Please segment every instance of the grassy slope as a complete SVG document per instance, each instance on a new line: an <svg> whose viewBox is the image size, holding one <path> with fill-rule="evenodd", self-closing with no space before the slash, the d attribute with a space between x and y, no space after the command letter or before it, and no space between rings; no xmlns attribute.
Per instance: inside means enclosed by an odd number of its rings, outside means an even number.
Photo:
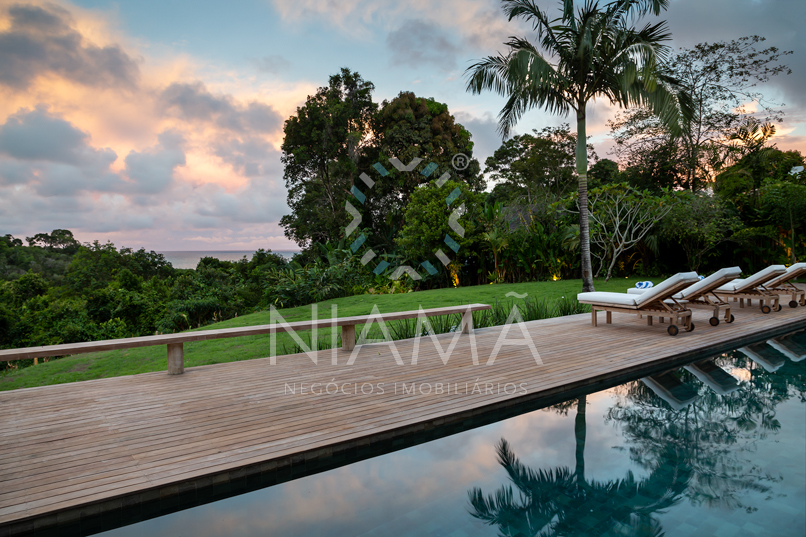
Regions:
<svg viewBox="0 0 806 537"><path fill-rule="evenodd" d="M382 312L416 310L421 304L424 309L437 307L511 300L505 295L512 291L532 297L554 300L563 296L575 296L581 289L581 280L563 280L554 282L536 282L516 284L486 285L391 295L361 295L318 303L318 318L330 318L331 304L337 304L339 317L370 314L375 303ZM166 351L164 346L142 348L77 355L29 367L0 377L0 390L6 390L166 370ZM266 335L186 343L184 347L186 367L259 358L270 356L270 337ZM269 324L269 311L263 311L207 326L201 330L265 324ZM631 278L596 282L596 290L622 292L641 278ZM311 305L280 310L281 314L287 322L311 319ZM278 334L277 339L277 354L283 354L286 346L291 353L293 342L289 334ZM328 337L329 331L322 330L319 338ZM653 278L658 282L663 278Z"/></svg>

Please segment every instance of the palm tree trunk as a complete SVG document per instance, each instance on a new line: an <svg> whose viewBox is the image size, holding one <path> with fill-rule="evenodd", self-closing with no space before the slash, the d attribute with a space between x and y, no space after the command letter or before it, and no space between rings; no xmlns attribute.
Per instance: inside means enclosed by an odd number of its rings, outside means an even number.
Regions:
<svg viewBox="0 0 806 537"><path fill-rule="evenodd" d="M584 450L586 438L586 396L582 395L578 400L577 412L575 420L575 430L576 450L575 454L576 460L576 466L575 471L576 481L578 485L585 485L585 473Z"/></svg>
<svg viewBox="0 0 806 537"><path fill-rule="evenodd" d="M790 208L790 213L791 235L792 242L791 255L791 263L794 264L797 262L796 259L795 249L796 245L795 228L794 221L794 217Z"/></svg>
<svg viewBox="0 0 806 537"><path fill-rule="evenodd" d="M579 180L579 186L578 191L579 199L581 267L583 284L583 292L590 292L595 291L592 276L592 268L591 264L588 207L587 176L588 163L587 158L586 129L585 107L583 103L577 113L577 132L576 163Z"/></svg>

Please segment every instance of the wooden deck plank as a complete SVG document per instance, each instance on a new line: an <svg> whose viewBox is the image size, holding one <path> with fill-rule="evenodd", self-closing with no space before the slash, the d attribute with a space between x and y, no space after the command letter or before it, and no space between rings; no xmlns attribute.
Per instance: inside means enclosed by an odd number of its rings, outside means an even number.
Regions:
<svg viewBox="0 0 806 537"><path fill-rule="evenodd" d="M502 326L476 330L474 336L480 365L471 363L471 337L463 334L446 365L429 338L421 339L417 366L410 363L414 340L395 341L405 366L398 365L385 344L358 346L354 365L345 365L351 353L337 349L338 364L331 364L331 350L319 351L316 365L304 354L278 357L276 365L261 359L189 368L183 376L170 376L163 372L0 392L0 527L59 512L68 513L83 506L241 469L245 466L302 457L347 445L362 445L403 432L536 397L594 383L687 353L702 352L770 331L806 327L806 308L788 309L764 316L756 307L738 312L735 323L710 327L707 322L710 312L694 312L695 332L668 337L663 323L651 326L631 315L613 315L613 323L591 327L588 314L525 323L544 363L539 366L525 346L503 346L493 365L485 365L502 331ZM320 395L299 393L299 383L330 382L385 384L385 393ZM527 394L497 392L498 383L527 383ZM432 394L403 393L401 385L431 383ZM464 393L466 383L471 389L476 381L493 384L494 393ZM433 394L434 384L458 386L460 393ZM445 350L451 342L453 333L436 338ZM513 326L507 339L521 339L521 331ZM284 393L286 384L297 386L297 394Z"/></svg>

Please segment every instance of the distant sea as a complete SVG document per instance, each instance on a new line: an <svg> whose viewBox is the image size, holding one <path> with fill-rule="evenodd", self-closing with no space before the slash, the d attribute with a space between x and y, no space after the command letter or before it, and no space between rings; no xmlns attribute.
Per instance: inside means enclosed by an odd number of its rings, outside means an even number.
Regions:
<svg viewBox="0 0 806 537"><path fill-rule="evenodd" d="M183 269L195 269L200 259L204 257L214 257L223 261L238 261L244 257L250 260L255 251L161 251L160 253L164 255L167 261L171 263L174 268ZM274 250L271 252L281 255L289 261L297 251L289 251Z"/></svg>

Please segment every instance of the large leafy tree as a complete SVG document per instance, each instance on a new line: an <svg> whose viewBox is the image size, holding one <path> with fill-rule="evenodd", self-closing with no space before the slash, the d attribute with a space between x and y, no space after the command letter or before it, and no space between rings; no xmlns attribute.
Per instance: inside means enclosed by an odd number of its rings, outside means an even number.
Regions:
<svg viewBox="0 0 806 537"><path fill-rule="evenodd" d="M661 140L658 144L644 152L632 155L626 163L626 167L622 174L623 178L633 187L658 192L664 189L689 189L684 162L679 157L679 146L674 140Z"/></svg>
<svg viewBox="0 0 806 537"><path fill-rule="evenodd" d="M480 60L469 68L468 90L475 93L491 90L506 97L507 101L499 115L499 131L506 137L520 117L529 109L539 107L556 114L574 113L577 121L576 161L579 184L581 259L584 292L594 290L590 256L587 192L586 109L591 100L604 97L617 106L648 106L674 130L680 130L681 118L692 116L691 99L662 68L669 50L663 43L671 38L664 21L638 29L632 26L636 19L650 12L657 15L668 6L668 0L618 0L603 6L592 0L575 10L574 0L561 0L561 15L553 20L531 0L503 0L503 8L510 20L520 18L532 23L537 35L537 45L522 37L513 37L507 42L508 52Z"/></svg>
<svg viewBox="0 0 806 537"><path fill-rule="evenodd" d="M53 249L61 250L69 254L75 253L81 245L79 241L75 239L71 231L60 229L55 229L51 234L43 233L39 233L31 237L25 238L30 246L38 246Z"/></svg>
<svg viewBox="0 0 806 537"><path fill-rule="evenodd" d="M761 201L761 188L764 182L786 180L791 168L804 165L804 157L797 151L780 151L771 141L776 131L775 126L768 123L763 124L751 118L729 136L735 162L716 176L713 189L722 196L731 200L744 211L746 219L753 220L760 216L754 214Z"/></svg>
<svg viewBox="0 0 806 537"><path fill-rule="evenodd" d="M447 253L454 263L449 269L455 284L460 270L471 271L469 265L476 254L482 228L480 211L484 194L472 191L466 184L456 181L448 180L441 187L433 183L421 186L414 191L405 213L405 224L396 239L403 264L408 264L423 272L419 267L421 262L428 261L436 268L442 267L434 253L440 249ZM449 219L452 213L459 209L464 235L460 236L450 226ZM446 236L451 237L459 246L458 252L451 252L445 241ZM461 195L449 204L445 202L457 188ZM445 278L446 274L440 271L438 278Z"/></svg>
<svg viewBox="0 0 806 537"><path fill-rule="evenodd" d="M801 184L795 181L771 181L762 188L762 204L771 219L785 230L789 231L790 246L790 260L793 264L797 262L798 257L796 253L797 247L796 230L806 223L806 187L801 178Z"/></svg>
<svg viewBox="0 0 806 537"><path fill-rule="evenodd" d="M372 121L372 138L362 168L377 180L363 206L372 234L371 242L381 247L392 247L394 237L403 228L406 209L413 192L420 186L428 183L446 172L450 172L451 178L467 185L471 191L482 192L486 186L477 160L473 158L473 144L470 132L457 122L446 104L438 102L431 98L419 97L411 92L402 92L390 101L384 101ZM416 159L422 159L421 163L411 171L399 172L390 161L396 157L404 166ZM464 155L469 159L464 169L455 169L452 160L457 153ZM371 166L379 161L390 174L379 179ZM432 162L438 166L427 177L420 172ZM366 191L360 180L358 186Z"/></svg>
<svg viewBox="0 0 806 537"><path fill-rule="evenodd" d="M599 261L596 273L597 278L606 269L606 282L612 277L613 270L622 254L637 246L673 207L674 203L670 195L665 192L659 197L649 191L632 188L627 183L606 185L590 191L590 217L592 221L591 242L597 247L593 254Z"/></svg>
<svg viewBox="0 0 806 537"><path fill-rule="evenodd" d="M300 245L337 239L342 228L349 219L345 212L345 205L352 183L358 176L358 161L366 146L372 117L378 107L370 98L375 86L356 73L344 68L339 73L330 77L328 86L319 88L315 95L309 96L304 105L298 108L296 114L285 122L281 159L285 167L284 177L288 193L288 204L292 213L281 218L286 235Z"/></svg>
<svg viewBox="0 0 806 537"><path fill-rule="evenodd" d="M660 227L661 236L679 245L685 253L687 262L686 270L699 271L705 257L723 243L732 239L734 234L741 230L742 222L729 208L721 197L702 192L697 193L679 192L676 197L678 202L673 205L671 210L664 218Z"/></svg>
<svg viewBox="0 0 806 537"><path fill-rule="evenodd" d="M535 129L532 134L517 135L505 141L485 163L485 171L492 179L500 181L496 186L498 199L503 198L503 192L508 194L510 203L524 203L531 207L541 201L551 203L566 195L576 182L575 167L576 135L570 132L568 123L558 127L547 127L539 131ZM588 159L597 160L592 145L587 145Z"/></svg>
<svg viewBox="0 0 806 537"><path fill-rule="evenodd" d="M780 63L782 57L791 53L773 47L763 48L759 46L766 39L759 36L749 36L730 41L720 41L713 43L701 43L690 49L682 48L673 53L666 65L670 75L676 78L693 98L693 116L685 122L680 132L673 132L646 106L625 111L609 122L616 145L616 153L627 166L637 166L662 159L676 164L677 186L695 191L703 189L724 164L734 161L744 148L731 143L729 138L752 118L760 122L780 121L782 112L758 90L758 85L767 83L773 76L792 73L788 67Z"/></svg>

